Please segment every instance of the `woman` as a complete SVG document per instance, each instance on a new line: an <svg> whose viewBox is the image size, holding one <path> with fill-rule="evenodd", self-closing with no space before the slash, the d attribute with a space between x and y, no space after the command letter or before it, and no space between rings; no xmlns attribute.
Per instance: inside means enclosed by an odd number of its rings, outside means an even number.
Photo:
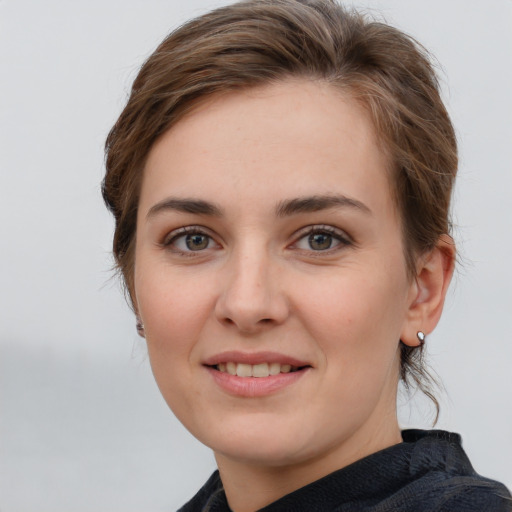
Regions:
<svg viewBox="0 0 512 512"><path fill-rule="evenodd" d="M425 337L438 323L454 266L455 248L449 233L449 202L458 162L454 130L439 96L435 75L424 51L408 37L389 26L372 22L327 0L252 0L216 10L190 22L169 36L144 65L134 83L130 100L107 139L107 171L102 192L116 219L114 253L132 302L140 334L146 338L154 376L168 405L191 433L213 449L219 469L182 511L323 510L426 511L511 510L510 495L504 486L475 474L455 434L438 431L400 431L395 412L398 381L414 382L435 401L421 357Z"/></svg>

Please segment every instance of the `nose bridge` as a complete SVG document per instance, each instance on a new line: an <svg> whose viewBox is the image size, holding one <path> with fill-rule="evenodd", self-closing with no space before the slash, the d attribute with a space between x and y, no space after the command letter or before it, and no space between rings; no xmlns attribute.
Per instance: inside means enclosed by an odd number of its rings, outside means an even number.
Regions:
<svg viewBox="0 0 512 512"><path fill-rule="evenodd" d="M286 300L279 286L279 272L278 263L266 245L266 244L254 237L238 245L232 252L226 264L226 272L223 276L222 291L216 308L218 319L223 322L236 325L240 331L253 332L259 330L265 325L281 323L287 316Z"/></svg>

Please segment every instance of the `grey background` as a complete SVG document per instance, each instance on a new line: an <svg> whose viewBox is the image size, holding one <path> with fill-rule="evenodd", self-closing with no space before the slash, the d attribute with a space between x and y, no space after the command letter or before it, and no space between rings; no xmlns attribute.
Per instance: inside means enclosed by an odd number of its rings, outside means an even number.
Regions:
<svg viewBox="0 0 512 512"><path fill-rule="evenodd" d="M0 502L0 512L172 511L189 498L215 467L212 455L179 425L167 408L153 382L143 343L135 334L134 320L111 273L110 243L113 223L101 202L99 185L103 171L102 145L107 132L121 110L138 67L171 28L223 1L105 0L76 1L0 0ZM461 164L454 204L456 235L462 259L441 323L428 342L430 358L446 387L438 427L462 432L466 448L478 472L512 485L512 376L512 264L511 164L512 0L429 0L368 0L357 3L381 13L385 19L419 38L441 61L444 95L460 138ZM430 419L421 398L405 404L400 413L403 426L428 427Z"/></svg>

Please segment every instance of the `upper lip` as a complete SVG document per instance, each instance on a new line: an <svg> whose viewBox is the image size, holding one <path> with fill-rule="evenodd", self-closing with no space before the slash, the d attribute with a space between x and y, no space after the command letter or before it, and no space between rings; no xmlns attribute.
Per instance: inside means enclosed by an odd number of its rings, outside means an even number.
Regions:
<svg viewBox="0 0 512 512"><path fill-rule="evenodd" d="M306 361L301 360L294 357L274 352L255 352L251 353L238 351L226 351L207 358L203 362L204 365L209 366L214 366L223 363L231 362L255 365L265 363L278 363L282 365L290 365L296 367L312 366Z"/></svg>

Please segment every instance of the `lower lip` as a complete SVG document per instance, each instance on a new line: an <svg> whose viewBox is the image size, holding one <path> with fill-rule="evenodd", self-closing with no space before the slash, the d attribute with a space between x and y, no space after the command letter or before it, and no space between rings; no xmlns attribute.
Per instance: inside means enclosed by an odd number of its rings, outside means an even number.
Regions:
<svg viewBox="0 0 512 512"><path fill-rule="evenodd" d="M232 395L243 397L261 397L273 394L295 383L302 378L309 368L305 368L294 372L286 373L265 377L240 377L216 370L210 367L206 367L212 377L218 386L223 390Z"/></svg>

